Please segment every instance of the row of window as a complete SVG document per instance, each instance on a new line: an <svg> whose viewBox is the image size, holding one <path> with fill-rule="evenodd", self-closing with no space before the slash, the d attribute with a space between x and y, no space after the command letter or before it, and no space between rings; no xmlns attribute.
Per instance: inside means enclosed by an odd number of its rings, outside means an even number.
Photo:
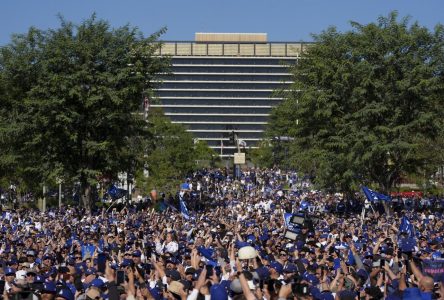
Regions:
<svg viewBox="0 0 444 300"><path fill-rule="evenodd" d="M178 99L170 98L161 99L162 106L181 105L193 106L206 105L229 106L273 106L278 105L281 101L281 99L275 99L263 98L259 99L251 98L228 98L224 99L210 98L205 98L201 99L195 98L188 98Z"/></svg>
<svg viewBox="0 0 444 300"><path fill-rule="evenodd" d="M245 83L243 82L232 83L218 82L179 82L166 82L159 84L159 88L164 89L169 89L173 88L178 89L269 89L273 90L285 87L287 84L276 82L263 83L263 82L258 83L252 82Z"/></svg>
<svg viewBox="0 0 444 300"><path fill-rule="evenodd" d="M202 139L218 139L220 140L221 138L225 139L229 139L229 135L223 132L192 132L195 137ZM262 133L255 132L257 133L251 132L248 133L244 132L239 132L238 134L244 139L260 139L264 133L260 132Z"/></svg>
<svg viewBox="0 0 444 300"><path fill-rule="evenodd" d="M203 65L194 66L186 65L173 65L171 69L172 73L180 72L215 73L285 73L289 69L285 66L278 65L268 66L261 66L263 67L247 65L241 67L233 65L232 66L214 65L205 66Z"/></svg>
<svg viewBox="0 0 444 300"><path fill-rule="evenodd" d="M204 130L209 131L213 130L219 132L220 135L225 134L228 136L229 133L233 131L239 132L239 134L243 135L245 131L265 131L265 124L251 124L245 123L225 124L221 122L216 124L210 123L195 123L189 124L191 123L184 124L185 127L192 132L197 131L202 131Z"/></svg>
<svg viewBox="0 0 444 300"><path fill-rule="evenodd" d="M157 90L156 95L164 98L167 97L227 97L236 98L240 97L247 98L265 98L270 97L273 91L272 89L266 90L228 90L230 91L217 89L213 90L207 90L203 89L199 90L185 90L187 89L179 90L166 90L161 89Z"/></svg>
<svg viewBox="0 0 444 300"><path fill-rule="evenodd" d="M164 114L181 114L179 113L188 114L243 114L247 115L252 114L269 114L271 107L262 107L260 108L251 106L249 107L238 107L234 106L220 107L213 107L215 108L207 107L163 107Z"/></svg>
<svg viewBox="0 0 444 300"><path fill-rule="evenodd" d="M187 81L195 80L198 81L227 81L278 81L278 82L291 80L291 75L276 74L272 73L268 74L260 73L255 75L250 73L247 73L244 75L239 74L233 75L235 73L227 73L227 75L214 73L197 73L188 73L186 74L177 74L163 75L159 77L160 81L168 80Z"/></svg>
<svg viewBox="0 0 444 300"><path fill-rule="evenodd" d="M269 116L263 115L218 115L172 115L166 114L172 121L189 123L198 122L216 122L221 123L230 122L234 124L243 123L247 122L248 123L266 123Z"/></svg>
<svg viewBox="0 0 444 300"><path fill-rule="evenodd" d="M279 57L283 56L288 57L297 57L309 47L310 43L299 43L295 42L281 43L226 43L184 42L165 42L156 53L158 55L189 56L233 56L237 57L246 56L253 56L270 57L274 56Z"/></svg>
<svg viewBox="0 0 444 300"><path fill-rule="evenodd" d="M252 58L228 58L230 57L225 58L205 57L194 58L184 57L174 57L170 60L172 64L191 64L189 65L198 64L207 64L211 65L214 64L219 65L217 64L224 65L222 64L231 65L292 65L296 63L296 59L278 58L268 58L264 59Z"/></svg>

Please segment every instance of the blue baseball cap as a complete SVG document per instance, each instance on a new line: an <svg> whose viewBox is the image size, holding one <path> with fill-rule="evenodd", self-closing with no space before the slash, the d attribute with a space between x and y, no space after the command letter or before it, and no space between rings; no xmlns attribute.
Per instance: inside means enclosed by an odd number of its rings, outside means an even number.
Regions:
<svg viewBox="0 0 444 300"><path fill-rule="evenodd" d="M12 268L8 267L4 269L4 274L7 276L15 275L16 271Z"/></svg>
<svg viewBox="0 0 444 300"><path fill-rule="evenodd" d="M132 259L124 259L120 265L121 267L125 267L129 266L133 263Z"/></svg>
<svg viewBox="0 0 444 300"><path fill-rule="evenodd" d="M48 282L44 282L42 292L45 293L54 293L55 295L57 288L56 290L56 286L55 282L50 281Z"/></svg>
<svg viewBox="0 0 444 300"><path fill-rule="evenodd" d="M65 299L68 300L74 300L74 296L72 292L68 289L64 288L65 289L61 289L57 294L56 297L60 297Z"/></svg>
<svg viewBox="0 0 444 300"><path fill-rule="evenodd" d="M45 254L47 255L44 255L42 259L44 260L48 259L52 260L52 258L49 254Z"/></svg>
<svg viewBox="0 0 444 300"><path fill-rule="evenodd" d="M7 262L7 265L10 266L17 264L18 264L18 261L14 258L11 259L11 260Z"/></svg>
<svg viewBox="0 0 444 300"><path fill-rule="evenodd" d="M274 261L270 263L270 268L274 269L280 274L282 274L283 270L283 268L282 264L276 261Z"/></svg>
<svg viewBox="0 0 444 300"><path fill-rule="evenodd" d="M283 272L286 273L294 273L298 271L298 270L295 264L289 263L291 264L288 264L284 267Z"/></svg>
<svg viewBox="0 0 444 300"><path fill-rule="evenodd" d="M256 269L256 271L255 271L258 276L260 280L265 280L269 278L270 277L270 273L269 269L263 266Z"/></svg>
<svg viewBox="0 0 444 300"><path fill-rule="evenodd" d="M104 281L98 278L97 278L93 280L92 280L90 284L90 287L95 287L100 288L106 283L102 282Z"/></svg>
<svg viewBox="0 0 444 300"><path fill-rule="evenodd" d="M94 274L97 272L95 268L88 268L87 270L86 268L85 275L88 275L86 276Z"/></svg>
<svg viewBox="0 0 444 300"><path fill-rule="evenodd" d="M44 277L40 275L36 275L34 279L34 283L43 283L45 282L45 278Z"/></svg>

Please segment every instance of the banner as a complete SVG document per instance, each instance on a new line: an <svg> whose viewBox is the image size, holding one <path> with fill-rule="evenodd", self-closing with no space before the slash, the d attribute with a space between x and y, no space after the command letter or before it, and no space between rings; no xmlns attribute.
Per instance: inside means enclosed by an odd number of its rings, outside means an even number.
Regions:
<svg viewBox="0 0 444 300"><path fill-rule="evenodd" d="M444 260L423 260L423 273L433 277L434 281L436 282L440 282L444 281Z"/></svg>

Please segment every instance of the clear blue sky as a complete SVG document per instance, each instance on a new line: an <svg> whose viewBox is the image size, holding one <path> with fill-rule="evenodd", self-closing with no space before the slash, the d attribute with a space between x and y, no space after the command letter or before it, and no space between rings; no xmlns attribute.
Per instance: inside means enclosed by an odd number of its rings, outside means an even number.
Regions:
<svg viewBox="0 0 444 300"><path fill-rule="evenodd" d="M194 40L194 32L267 32L269 41L311 41L310 33L318 33L332 24L342 31L349 29L349 20L365 23L374 22L379 15L386 15L392 10L398 10L401 16L409 15L422 25L432 28L439 22L444 23L444 0L335 0L177 0L159 0L155 1L145 0L50 0L2 0L0 7L0 45L8 44L12 33L24 33L31 25L41 29L56 28L59 24L57 13L62 14L66 19L79 23L95 12L99 18L108 20L112 26L117 27L128 23L139 28L146 36L164 26L168 26L168 32L163 36L162 40Z"/></svg>

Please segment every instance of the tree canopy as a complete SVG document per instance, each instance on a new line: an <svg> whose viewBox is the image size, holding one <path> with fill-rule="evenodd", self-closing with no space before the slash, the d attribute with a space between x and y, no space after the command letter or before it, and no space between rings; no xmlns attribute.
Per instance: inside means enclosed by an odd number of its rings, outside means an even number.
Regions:
<svg viewBox="0 0 444 300"><path fill-rule="evenodd" d="M295 137L290 148L290 163L305 172L313 172L317 185L328 189L349 191L358 184L377 183L382 190L388 192L402 174L418 172L436 153L430 148L425 149L424 144L433 144L440 136L440 129L443 125L444 67L444 27L438 24L432 32L407 18L399 20L396 11L387 16L378 18L377 22L364 25L352 22L353 30L343 33L332 27L313 37L315 41L292 68L294 82L288 91L282 91L286 100L272 112L267 133L268 137L279 136Z"/></svg>
<svg viewBox="0 0 444 300"><path fill-rule="evenodd" d="M156 73L167 72L169 59L156 56L155 52L160 45L157 41L164 29L146 38L137 29L127 26L112 29L106 21L98 20L94 15L77 26L61 18L60 28L43 31L32 27L26 34L14 35L10 44L0 50L0 148L0 169L11 176L32 178L34 182L47 182L60 178L66 181L77 181L81 183L83 200L86 207L90 208L90 192L100 176L106 175L116 179L118 172L134 172L146 148L145 143L150 134L142 115L137 113L142 102L142 94L151 91Z"/></svg>

